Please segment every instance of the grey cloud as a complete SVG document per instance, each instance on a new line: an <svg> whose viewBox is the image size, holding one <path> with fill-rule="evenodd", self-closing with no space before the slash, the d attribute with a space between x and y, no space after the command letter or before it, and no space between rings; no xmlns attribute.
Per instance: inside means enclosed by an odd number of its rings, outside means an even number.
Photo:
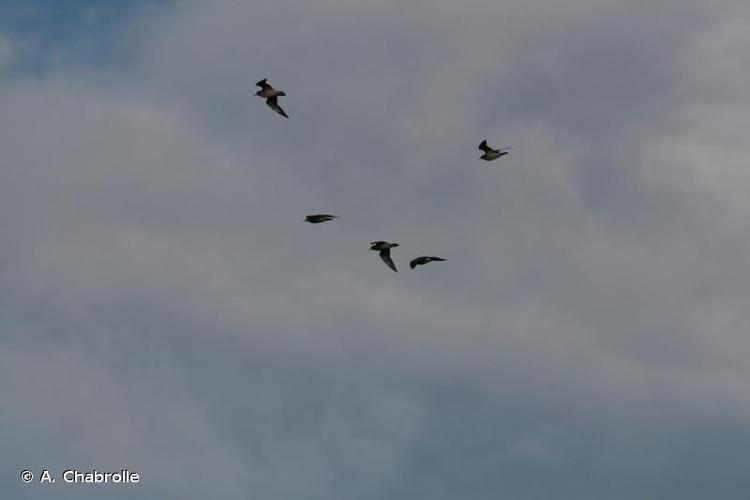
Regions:
<svg viewBox="0 0 750 500"><path fill-rule="evenodd" d="M119 42L134 55L127 66L54 68L39 77L15 75L0 82L1 262L3 329L0 389L12 403L1 412L4 471L43 466L133 467L146 477L137 496L308 498L613 498L741 498L746 489L748 391L747 235L745 184L747 90L734 83L749 74L741 48L748 37L739 6L663 3L639 10L612 2L576 2L570 5L470 3L345 3L330 1L255 6L239 2L174 4L134 22ZM397 265L429 252L448 258L444 266L393 275L366 248L375 239L398 240ZM287 92L288 121L273 115L254 94L253 83L264 76ZM482 138L514 150L490 166L477 160ZM34 498L48 493L19 484L13 472L0 486L6 497ZM317 210L342 216L336 223L310 227L302 217ZM54 498L100 494L59 488Z"/></svg>

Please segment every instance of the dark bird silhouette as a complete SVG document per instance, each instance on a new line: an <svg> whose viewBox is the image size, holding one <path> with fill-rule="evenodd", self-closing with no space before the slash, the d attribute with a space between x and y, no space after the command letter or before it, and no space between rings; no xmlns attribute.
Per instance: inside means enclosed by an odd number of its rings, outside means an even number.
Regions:
<svg viewBox="0 0 750 500"><path fill-rule="evenodd" d="M305 217L305 221L314 224L316 224L332 220L333 219L338 218L337 216L324 214L315 214L313 215L308 215Z"/></svg>
<svg viewBox="0 0 750 500"><path fill-rule="evenodd" d="M287 118L290 118L279 105L278 100L278 96L286 96L285 92L275 89L268 83L266 78L256 83L262 90L257 91L255 95L266 99L266 104L272 109L281 115Z"/></svg>
<svg viewBox="0 0 750 500"><path fill-rule="evenodd" d="M414 259L410 262L410 266L413 270L417 266L426 264L430 262L437 261L445 261L446 259L438 257L430 256L422 256Z"/></svg>
<svg viewBox="0 0 750 500"><path fill-rule="evenodd" d="M384 263L395 272L398 272L397 269L390 256L390 249L394 247L398 247L400 245L397 243L392 243L385 241L377 241L371 243L370 250L379 251L379 254Z"/></svg>
<svg viewBox="0 0 750 500"><path fill-rule="evenodd" d="M483 140L481 144L478 146L480 150L484 151L484 154L479 158L487 161L491 161L501 157L502 156L508 154L508 150L512 148L494 149L487 145L487 141Z"/></svg>

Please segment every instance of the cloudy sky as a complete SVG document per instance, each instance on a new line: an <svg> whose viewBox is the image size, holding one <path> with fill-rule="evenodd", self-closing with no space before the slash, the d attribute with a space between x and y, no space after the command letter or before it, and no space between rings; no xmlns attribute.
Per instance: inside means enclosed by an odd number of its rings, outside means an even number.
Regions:
<svg viewBox="0 0 750 500"><path fill-rule="evenodd" d="M503 0L332 0L220 1L11 0L0 3L0 497L10 499L164 498L345 499L672 500L745 499L750 489L750 201L750 8L745 1ZM106 488L21 483L18 472L45 468L139 472L141 484ZM292 119L280 118L254 96L254 83L264 77L288 94L281 103ZM398 242L395 275L367 247L379 238ZM511 154L493 163L480 162L477 145L485 137L494 146L513 146ZM418 255L440 255L448 260L411 271L407 262ZM334 213L342 218L316 226L303 223L305 213Z"/></svg>

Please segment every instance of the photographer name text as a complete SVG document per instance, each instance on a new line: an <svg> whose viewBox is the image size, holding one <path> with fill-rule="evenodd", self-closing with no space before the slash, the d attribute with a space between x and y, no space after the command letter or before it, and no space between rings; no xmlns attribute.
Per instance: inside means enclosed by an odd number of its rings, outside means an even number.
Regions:
<svg viewBox="0 0 750 500"><path fill-rule="evenodd" d="M40 473L36 474L30 470L26 469L21 472L20 477L24 483L30 483L34 482L51 484L56 483L57 477L61 477L63 482L69 484L97 485L108 484L132 484L139 483L141 479L140 475L136 472L127 469L111 472L102 472L96 469L87 470L71 469L67 469L57 476L50 473L48 469L42 469Z"/></svg>

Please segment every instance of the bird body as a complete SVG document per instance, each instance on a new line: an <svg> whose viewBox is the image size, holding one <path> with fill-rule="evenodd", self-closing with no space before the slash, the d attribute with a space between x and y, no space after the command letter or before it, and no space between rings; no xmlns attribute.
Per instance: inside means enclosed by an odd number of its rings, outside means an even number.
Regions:
<svg viewBox="0 0 750 500"><path fill-rule="evenodd" d="M510 148L495 149L489 146L488 145L486 140L483 140L481 144L478 146L480 150L484 151L484 154L478 159L482 159L486 161L491 161L501 157L502 156L507 155Z"/></svg>
<svg viewBox="0 0 750 500"><path fill-rule="evenodd" d="M315 214L311 215L308 215L305 217L305 221L314 224L316 224L332 220L339 217L333 215L323 214Z"/></svg>
<svg viewBox="0 0 750 500"><path fill-rule="evenodd" d="M394 272L398 272L397 269L390 256L390 249L394 247L398 247L400 244L384 241L377 241L371 243L370 250L378 251L381 258L386 265L391 268Z"/></svg>
<svg viewBox="0 0 750 500"><path fill-rule="evenodd" d="M414 259L410 262L410 266L413 270L417 266L426 264L430 262L437 261L445 261L446 259L438 257L430 256L422 256Z"/></svg>
<svg viewBox="0 0 750 500"><path fill-rule="evenodd" d="M255 84L262 89L257 91L255 95L266 99L266 104L272 109L284 117L289 118L289 117L280 106L278 103L278 96L286 96L285 92L274 89L271 85L267 83L267 79L263 79Z"/></svg>

